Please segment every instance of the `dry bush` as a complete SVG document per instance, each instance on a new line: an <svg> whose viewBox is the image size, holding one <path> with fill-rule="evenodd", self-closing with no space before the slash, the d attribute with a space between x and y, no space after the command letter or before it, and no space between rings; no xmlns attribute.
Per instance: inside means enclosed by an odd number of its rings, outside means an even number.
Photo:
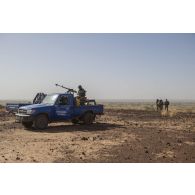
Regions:
<svg viewBox="0 0 195 195"><path fill-rule="evenodd" d="M3 109L4 107L4 105L3 107L0 103L0 109Z"/></svg>

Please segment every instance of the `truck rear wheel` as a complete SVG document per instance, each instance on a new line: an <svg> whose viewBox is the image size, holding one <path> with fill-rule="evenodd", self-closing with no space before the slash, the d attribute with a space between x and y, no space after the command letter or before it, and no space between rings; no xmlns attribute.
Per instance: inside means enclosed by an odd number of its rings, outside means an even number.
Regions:
<svg viewBox="0 0 195 195"><path fill-rule="evenodd" d="M27 129L32 127L33 123L34 122L22 122L22 124L26 129L27 127Z"/></svg>
<svg viewBox="0 0 195 195"><path fill-rule="evenodd" d="M84 124L88 125L93 123L95 118L94 114L90 112L88 112L83 116L83 120Z"/></svg>
<svg viewBox="0 0 195 195"><path fill-rule="evenodd" d="M34 122L34 126L37 130L38 129L42 130L47 128L48 126L48 119L46 115L42 114L40 115L39 115L35 118Z"/></svg>

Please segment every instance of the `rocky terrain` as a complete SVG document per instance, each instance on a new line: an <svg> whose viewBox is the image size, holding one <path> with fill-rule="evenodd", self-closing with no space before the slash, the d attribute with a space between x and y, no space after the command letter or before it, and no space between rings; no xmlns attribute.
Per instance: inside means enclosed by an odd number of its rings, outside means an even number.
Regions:
<svg viewBox="0 0 195 195"><path fill-rule="evenodd" d="M195 112L158 113L153 110L143 110L116 108L106 108L104 116L98 117L95 124L87 126L83 125L73 125L70 123L56 123L50 124L48 129L42 131L38 131L34 129L25 129L22 125L15 123L14 116L7 114L2 108L0 112L0 163L25 163L29 162L38 163L36 162L48 163L52 162L59 163L78 163L82 162L91 163L154 163L171 163L175 162L188 163L195 163Z"/></svg>

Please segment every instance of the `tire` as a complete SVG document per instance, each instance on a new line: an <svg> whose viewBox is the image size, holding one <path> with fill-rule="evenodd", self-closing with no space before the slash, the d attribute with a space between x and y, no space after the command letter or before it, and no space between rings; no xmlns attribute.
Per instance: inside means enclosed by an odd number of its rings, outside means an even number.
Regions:
<svg viewBox="0 0 195 195"><path fill-rule="evenodd" d="M43 130L47 128L48 126L48 119L46 115L42 114L40 115L39 115L35 118L34 123L35 130L36 129L38 129Z"/></svg>
<svg viewBox="0 0 195 195"><path fill-rule="evenodd" d="M30 129L28 128L32 128L33 122L23 122L22 124L25 128Z"/></svg>
<svg viewBox="0 0 195 195"><path fill-rule="evenodd" d="M74 124L79 124L79 120L77 119L72 119L71 123L72 122Z"/></svg>
<svg viewBox="0 0 195 195"><path fill-rule="evenodd" d="M94 122L94 118L95 118L94 114L90 112L89 112L85 113L85 115L83 116L83 120L84 124L88 125L93 123Z"/></svg>

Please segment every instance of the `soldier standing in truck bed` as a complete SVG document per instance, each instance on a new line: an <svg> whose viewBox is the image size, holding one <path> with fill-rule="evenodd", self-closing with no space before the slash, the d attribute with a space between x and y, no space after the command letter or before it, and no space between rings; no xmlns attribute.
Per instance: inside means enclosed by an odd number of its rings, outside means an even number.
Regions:
<svg viewBox="0 0 195 195"><path fill-rule="evenodd" d="M165 104L164 102L165 108L165 109L168 113L170 103L166 98Z"/></svg>
<svg viewBox="0 0 195 195"><path fill-rule="evenodd" d="M85 97L86 96L86 92L80 84L78 87L79 91L78 89L78 96L81 97Z"/></svg>
<svg viewBox="0 0 195 195"><path fill-rule="evenodd" d="M79 91L78 89L77 103L78 102L77 104L81 106L85 105L86 99L86 92L82 86L80 84L78 87Z"/></svg>

